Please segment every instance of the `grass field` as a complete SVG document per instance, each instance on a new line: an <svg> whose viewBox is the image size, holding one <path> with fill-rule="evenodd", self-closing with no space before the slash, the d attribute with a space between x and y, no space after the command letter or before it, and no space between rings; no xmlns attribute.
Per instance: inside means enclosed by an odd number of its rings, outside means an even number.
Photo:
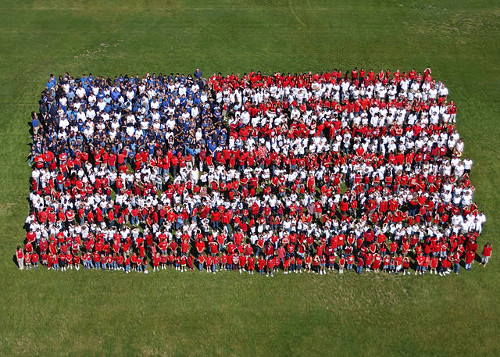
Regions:
<svg viewBox="0 0 500 357"><path fill-rule="evenodd" d="M181 355L500 355L499 222L500 132L498 128L500 80L499 70L500 4L495 1L317 1L127 1L1 1L0 8L0 355L103 355L108 354ZM472 270L456 276L392 277L348 274L344 276L281 275L273 279L244 275L165 272L145 275L87 271L61 273L44 270L19 272L11 258L25 233L22 228L26 216L30 169L25 161L30 142L27 123L50 73L109 75L154 72L192 72L197 66L207 75L215 71L225 73L254 70L294 72L351 69L356 65L375 69L423 70L430 65L434 76L446 83L458 107L458 129L466 145L466 153L475 161L471 180L476 187L475 200L489 218L479 244L493 242L493 262L485 269L475 264Z"/></svg>

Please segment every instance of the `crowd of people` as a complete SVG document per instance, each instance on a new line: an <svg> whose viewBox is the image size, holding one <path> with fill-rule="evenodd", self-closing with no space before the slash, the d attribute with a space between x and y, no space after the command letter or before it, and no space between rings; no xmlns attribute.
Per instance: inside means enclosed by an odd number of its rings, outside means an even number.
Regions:
<svg viewBox="0 0 500 357"><path fill-rule="evenodd" d="M32 148L29 158L32 171L25 245L15 252L20 269L42 265L58 271L75 268L148 272L171 268L181 271L198 270L214 273L225 270L273 275L276 271L325 274L330 271L370 271L400 274L458 274L461 264L468 271L479 253L477 239L487 218L473 202L474 187L468 178L473 162L469 157L463 158L464 144L455 128L456 108L444 84L434 79L431 72L369 71L355 68L345 73L339 70L324 73L270 74L252 71L244 74L214 74L207 79L198 68L193 74L151 74L119 77L51 75L41 96L39 111L32 113ZM492 250L490 242L481 250L483 266L487 264Z"/></svg>

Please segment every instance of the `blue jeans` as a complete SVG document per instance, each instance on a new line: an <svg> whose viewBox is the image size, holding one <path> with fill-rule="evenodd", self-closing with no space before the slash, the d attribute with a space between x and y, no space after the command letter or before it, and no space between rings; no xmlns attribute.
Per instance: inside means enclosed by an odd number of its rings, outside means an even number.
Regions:
<svg viewBox="0 0 500 357"><path fill-rule="evenodd" d="M458 274L460 265L458 264L460 263L455 263L453 269L453 271L457 274Z"/></svg>
<svg viewBox="0 0 500 357"><path fill-rule="evenodd" d="M356 266L356 272L359 274L363 273L362 272L362 268L364 267L360 266Z"/></svg>

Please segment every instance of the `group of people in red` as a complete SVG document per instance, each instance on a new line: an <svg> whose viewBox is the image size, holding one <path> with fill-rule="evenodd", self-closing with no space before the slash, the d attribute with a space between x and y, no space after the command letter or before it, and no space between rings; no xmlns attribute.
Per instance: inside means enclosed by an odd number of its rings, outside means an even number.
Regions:
<svg viewBox="0 0 500 357"><path fill-rule="evenodd" d="M479 235L487 218L472 201L474 189L469 178L473 160L462 157L464 145L455 129L456 108L444 84L432 78L432 72L368 71L355 68L349 72L289 74L279 73L268 75L252 71L241 76L215 74L206 80L199 69L192 74L103 77L84 76L74 79L69 75L50 79L41 97L39 113L33 113L32 179L25 245L15 251L19 268L46 266L53 270L92 269L148 272L171 268L181 271L198 270L214 273L225 270L263 274L312 272L322 275L330 271L379 271L391 274L439 274L458 273L461 265L468 271L476 259ZM481 252L484 266L491 255L491 243L487 243Z"/></svg>

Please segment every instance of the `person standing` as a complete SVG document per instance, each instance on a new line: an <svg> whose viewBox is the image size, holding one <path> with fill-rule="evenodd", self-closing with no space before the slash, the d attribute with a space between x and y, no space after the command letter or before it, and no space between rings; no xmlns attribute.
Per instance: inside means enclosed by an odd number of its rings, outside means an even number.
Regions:
<svg viewBox="0 0 500 357"><path fill-rule="evenodd" d="M473 250L469 250L465 255L465 260L464 258L465 264L465 268L466 270L470 270L471 269L471 265L473 262L475 257L475 253Z"/></svg>
<svg viewBox="0 0 500 357"><path fill-rule="evenodd" d="M33 135L37 136L40 126L40 122L37 113L33 112L31 113L32 119L32 125Z"/></svg>
<svg viewBox="0 0 500 357"><path fill-rule="evenodd" d="M356 269L357 274L362 274L363 267L364 265L364 261L362 257L360 255L357 260Z"/></svg>
<svg viewBox="0 0 500 357"><path fill-rule="evenodd" d="M24 269L24 253L21 247L19 246L17 246L16 252L16 256L19 269L22 270Z"/></svg>
<svg viewBox="0 0 500 357"><path fill-rule="evenodd" d="M453 271L457 274L459 273L460 263L460 255L458 251L454 253L452 257L453 267Z"/></svg>
<svg viewBox="0 0 500 357"><path fill-rule="evenodd" d="M193 74L196 79L196 80L200 81L202 77L202 72L198 67Z"/></svg>
<svg viewBox="0 0 500 357"><path fill-rule="evenodd" d="M489 242L484 246L482 254L482 264L484 268L487 264L491 256L492 250L491 243Z"/></svg>

